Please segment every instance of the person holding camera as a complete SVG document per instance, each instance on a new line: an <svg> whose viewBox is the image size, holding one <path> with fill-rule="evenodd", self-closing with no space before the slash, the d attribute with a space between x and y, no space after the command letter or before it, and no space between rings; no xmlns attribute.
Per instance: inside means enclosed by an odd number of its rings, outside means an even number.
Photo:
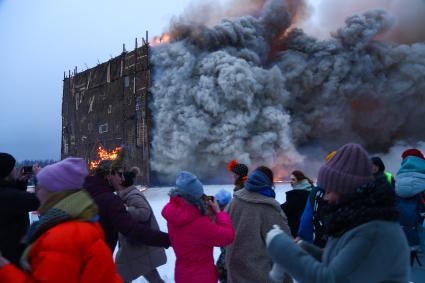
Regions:
<svg viewBox="0 0 425 283"><path fill-rule="evenodd" d="M205 196L202 183L190 172L183 171L177 174L176 181L176 188L170 191L170 202L162 209L162 215L167 221L168 230L172 246L176 255L175 278L175 283L196 283L200 282L207 283L216 283L218 279L217 271L214 263L213 250L214 246L221 247L226 246L232 242L234 238L234 232L232 223L230 218L226 212L221 211L217 202L214 198ZM209 216L208 209L213 215Z"/></svg>
<svg viewBox="0 0 425 283"><path fill-rule="evenodd" d="M0 250L4 257L19 268L19 259L25 247L23 243L23 239L29 226L29 212L34 211L39 207L40 203L35 194L26 192L26 185L27 175L21 173L18 179L16 179L16 161L14 157L7 153L0 153Z"/></svg>

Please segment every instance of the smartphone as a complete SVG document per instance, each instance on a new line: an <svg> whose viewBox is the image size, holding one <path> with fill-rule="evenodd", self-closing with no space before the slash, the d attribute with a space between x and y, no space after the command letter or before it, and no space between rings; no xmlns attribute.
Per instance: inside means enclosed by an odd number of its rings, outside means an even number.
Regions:
<svg viewBox="0 0 425 283"><path fill-rule="evenodd" d="M33 174L33 167L31 166L24 166L23 169L23 174Z"/></svg>
<svg viewBox="0 0 425 283"><path fill-rule="evenodd" d="M210 201L214 202L214 196L212 196L204 195L204 199L205 201L212 200Z"/></svg>

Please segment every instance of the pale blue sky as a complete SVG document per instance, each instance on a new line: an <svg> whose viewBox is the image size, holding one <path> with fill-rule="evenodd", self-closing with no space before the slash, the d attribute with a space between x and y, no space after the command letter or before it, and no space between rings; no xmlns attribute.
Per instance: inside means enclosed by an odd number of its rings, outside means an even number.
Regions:
<svg viewBox="0 0 425 283"><path fill-rule="evenodd" d="M61 109L63 72L78 66L79 70L95 66L98 61L103 62L120 54L124 42L129 50L134 48L134 39L144 37L147 29L151 38L163 32L173 15L180 15L192 0L122 0L118 1L102 0L0 0L0 152L9 152L19 159L60 159L61 127Z"/></svg>

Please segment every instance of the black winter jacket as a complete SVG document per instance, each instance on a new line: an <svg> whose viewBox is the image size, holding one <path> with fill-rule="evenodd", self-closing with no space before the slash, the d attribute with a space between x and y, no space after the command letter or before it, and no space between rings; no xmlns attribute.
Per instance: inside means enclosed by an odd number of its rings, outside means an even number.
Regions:
<svg viewBox="0 0 425 283"><path fill-rule="evenodd" d="M88 176L85 181L84 187L90 194L99 208L100 223L105 233L106 242L112 251L114 251L118 238L118 232L121 233L133 242L143 243L147 245L164 247L168 248L170 245L170 241L167 233L162 232L151 229L149 225L137 222L127 211L122 201L113 191L105 179L95 176Z"/></svg>
<svg viewBox="0 0 425 283"><path fill-rule="evenodd" d="M29 212L37 210L40 204L38 199L35 194L26 192L25 187L17 183L10 183L2 180L0 183L0 251L4 257L17 266L19 266L19 261L22 253L25 247L23 240L29 226Z"/></svg>
<svg viewBox="0 0 425 283"><path fill-rule="evenodd" d="M281 205L282 210L284 211L287 217L292 236L295 237L297 236L300 223L300 219L303 212L309 195L309 191L297 189L298 190L291 190L286 193L286 202Z"/></svg>

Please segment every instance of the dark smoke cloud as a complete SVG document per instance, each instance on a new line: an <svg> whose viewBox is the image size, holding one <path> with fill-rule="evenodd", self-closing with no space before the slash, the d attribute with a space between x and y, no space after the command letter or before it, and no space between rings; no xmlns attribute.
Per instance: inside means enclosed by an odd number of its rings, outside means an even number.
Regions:
<svg viewBox="0 0 425 283"><path fill-rule="evenodd" d="M281 176L304 160L303 153L314 153L320 161L326 152L336 148L347 142L359 142L372 151L384 152L399 141L416 142L424 139L425 131L421 130L421 117L425 117L424 97L425 85L425 45L421 43L410 45L397 45L375 41L376 36L390 29L393 19L384 12L377 10L348 18L344 27L335 32L330 40L320 41L307 35L300 29L288 30L294 12L289 4L281 0L266 1L261 11L256 15L226 19L211 28L200 24L174 23L171 32L174 42L153 48L154 73L152 91L154 100L151 106L153 115L154 128L152 146L152 168L164 176L172 176L177 170L190 170L205 178L216 176L228 161L235 158L252 166L260 164L271 165Z"/></svg>

